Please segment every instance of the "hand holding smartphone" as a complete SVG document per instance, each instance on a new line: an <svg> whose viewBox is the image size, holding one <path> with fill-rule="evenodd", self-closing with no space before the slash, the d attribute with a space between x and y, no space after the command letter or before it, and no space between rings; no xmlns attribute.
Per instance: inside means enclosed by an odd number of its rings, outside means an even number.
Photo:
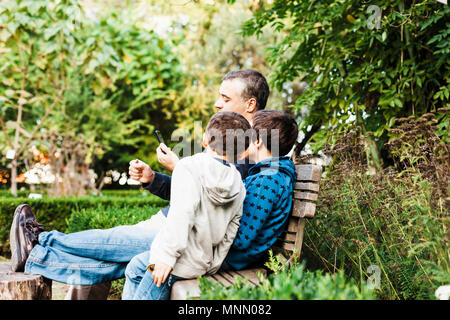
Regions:
<svg viewBox="0 0 450 320"><path fill-rule="evenodd" d="M161 133L159 130L154 130L154 133L156 137L160 144L162 143L165 144ZM161 149L161 151L165 154L167 153Z"/></svg>

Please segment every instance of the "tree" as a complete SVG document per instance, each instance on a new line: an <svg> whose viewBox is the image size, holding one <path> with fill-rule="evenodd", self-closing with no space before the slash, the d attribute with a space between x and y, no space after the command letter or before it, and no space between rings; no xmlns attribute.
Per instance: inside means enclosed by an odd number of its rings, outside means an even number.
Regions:
<svg viewBox="0 0 450 320"><path fill-rule="evenodd" d="M272 4L264 3L243 26L244 35L262 35L267 28L275 30L283 36L281 41L271 48L269 61L274 67L272 83L280 90L285 82L300 79L308 83L308 87L291 108L298 112L308 107L308 114L299 125L317 152L326 142L332 142L335 132L359 126L367 141L368 154L375 166L382 164L378 154L385 151L384 143L388 140L387 130L392 127L397 117L422 114L448 106L450 74L449 62L450 54L449 35L450 25L446 17L450 12L449 7L435 1L417 1L409 2L402 0L361 2L357 1L314 1L274 0ZM302 150L298 147L297 154Z"/></svg>
<svg viewBox="0 0 450 320"><path fill-rule="evenodd" d="M76 0L58 1L21 1L7 3L0 8L0 111L0 124L5 145L15 153L11 163L11 190L14 195L17 191L16 180L19 160L24 158L29 147L33 145L46 152L52 150L65 155L67 150L57 150L63 146L74 145L81 146L83 163L77 164L77 168L91 167L108 152L113 166L125 165L139 148L148 148L150 134L154 123L168 124L172 122L162 108L170 104L174 90L180 86L180 67L176 56L172 51L171 43L162 39L153 32L137 26L134 20L126 22L123 16L111 11L95 20L89 20ZM47 132L58 139L44 139ZM58 166L62 171L68 163ZM68 139L74 143L62 143Z"/></svg>
<svg viewBox="0 0 450 320"><path fill-rule="evenodd" d="M31 142L36 139L40 130L50 115L60 104L67 89L67 85L71 83L68 68L72 69L76 72L80 72L84 64L73 53L76 40L72 31L80 22L80 8L70 0L63 3L52 3L48 1L18 1L9 1L3 4L0 10L0 49L2 53L0 57L1 73L0 80L2 84L0 91L0 123L4 136L5 142L12 151L11 172L11 193L17 194L17 162ZM14 135L13 139L9 138L12 130ZM14 117L15 121L9 120ZM84 60L88 59L87 55Z"/></svg>

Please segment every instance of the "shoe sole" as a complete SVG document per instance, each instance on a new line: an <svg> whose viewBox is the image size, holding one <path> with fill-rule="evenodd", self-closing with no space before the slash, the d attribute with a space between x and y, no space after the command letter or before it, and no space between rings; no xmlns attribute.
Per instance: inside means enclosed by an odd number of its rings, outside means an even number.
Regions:
<svg viewBox="0 0 450 320"><path fill-rule="evenodd" d="M22 262L23 258L19 249L18 251L19 245L19 233L18 235L19 229L19 216L21 211L23 207L28 206L27 204L22 204L17 207L14 213L14 216L10 231L10 238L11 260L11 268L13 272L23 271L25 263Z"/></svg>

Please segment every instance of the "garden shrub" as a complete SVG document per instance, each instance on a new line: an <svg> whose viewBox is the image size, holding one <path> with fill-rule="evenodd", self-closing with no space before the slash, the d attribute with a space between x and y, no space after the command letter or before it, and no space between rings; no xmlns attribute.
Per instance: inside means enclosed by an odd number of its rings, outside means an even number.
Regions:
<svg viewBox="0 0 450 320"><path fill-rule="evenodd" d="M161 208L161 206L150 206L140 207L127 205L123 207L109 207L102 205L96 206L98 207L77 209L73 211L67 222L68 227L66 232L75 232L90 229L105 229L123 225L131 225L150 218L152 215L157 213ZM108 299L120 299L124 284L125 279L113 280Z"/></svg>
<svg viewBox="0 0 450 320"><path fill-rule="evenodd" d="M132 225L150 218L154 214L158 212L161 208L160 206L131 206L128 204L123 207L110 207L102 205L98 205L97 207L75 209L70 216L67 221L68 226L66 232L69 233L92 229L107 229L122 225Z"/></svg>
<svg viewBox="0 0 450 320"><path fill-rule="evenodd" d="M56 229L62 232L66 232L68 225L67 223L70 216L73 211L77 212L83 209L87 209L91 208L94 210L100 206L103 208L110 208L114 211L118 208L128 208L133 207L142 208L143 211L150 209L150 213L156 210L155 207L164 207L168 202L152 195L147 196L134 197L104 196L75 197L34 199L24 198L0 198L0 255L9 256L10 252L9 245L9 233L15 208L21 204L26 203L30 205L39 222L45 225L45 230L51 230ZM93 224L88 225L93 227Z"/></svg>
<svg viewBox="0 0 450 320"><path fill-rule="evenodd" d="M448 252L449 242L449 217L448 178L449 148L435 119L433 114L427 114L418 119L412 117L396 120L397 127L391 130L392 138L387 145L393 158L394 167L388 167L374 175L368 174L366 156L364 152L364 136L359 132L353 132L343 137L328 153L335 157L333 166L328 170L326 178L322 179L319 199L315 218L306 222L303 254L307 259L309 268L319 268L333 272L340 269L363 285L373 274L373 266L379 270L380 286L376 293L379 299L435 299L434 292L439 286L450 283L450 264Z"/></svg>
<svg viewBox="0 0 450 320"><path fill-rule="evenodd" d="M205 300L369 300L374 298L371 292L367 287L360 288L353 279L347 279L341 269L337 274L325 273L321 270L313 271L306 270L304 262L303 264L293 266L287 270L283 270L279 272L271 274L266 279L260 278L260 286L253 286L244 279L240 277L236 277L235 283L229 287L225 287L221 284L204 278L199 278L201 292L200 299Z"/></svg>

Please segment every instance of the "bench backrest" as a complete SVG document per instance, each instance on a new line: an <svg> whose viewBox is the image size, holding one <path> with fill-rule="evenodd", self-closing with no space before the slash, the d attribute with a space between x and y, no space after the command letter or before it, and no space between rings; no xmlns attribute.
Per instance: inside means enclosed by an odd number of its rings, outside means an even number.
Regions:
<svg viewBox="0 0 450 320"><path fill-rule="evenodd" d="M295 258L299 258L300 256L303 240L303 234L305 223L305 218L313 218L315 213L316 206L316 202L318 198L319 184L322 174L322 167L317 165L308 165L296 165L297 181L294 188L293 195L293 204L291 213L288 219L288 223L286 229L279 238L272 249L278 251L283 251L284 255L290 263ZM293 256L295 251L296 257Z"/></svg>

